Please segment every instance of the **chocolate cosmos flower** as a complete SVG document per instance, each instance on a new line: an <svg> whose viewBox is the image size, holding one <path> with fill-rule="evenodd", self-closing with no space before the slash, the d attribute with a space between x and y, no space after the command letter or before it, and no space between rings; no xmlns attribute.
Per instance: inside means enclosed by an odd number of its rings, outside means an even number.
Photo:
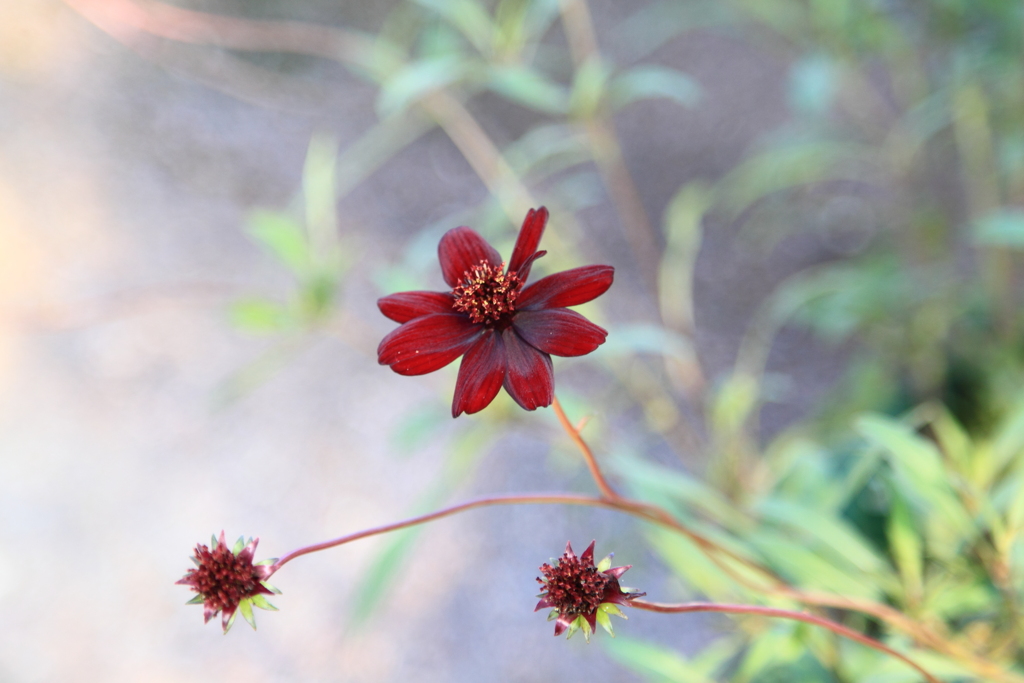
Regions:
<svg viewBox="0 0 1024 683"><path fill-rule="evenodd" d="M464 354L458 375L452 409L453 416L481 411L493 400L502 386L520 406L529 411L552 404L554 382L550 355L578 356L590 353L605 341L608 332L566 307L587 303L603 293L612 285L614 270L611 266L593 265L556 273L525 287L533 261L547 252L537 250L549 213L544 207L528 212L507 266L496 250L471 228L459 227L448 231L442 238L438 249L443 275L452 292L402 292L381 298L377 304L384 315L402 325L385 337L378 347L378 361L402 375L420 375L438 370Z"/></svg>
<svg viewBox="0 0 1024 683"><path fill-rule="evenodd" d="M559 636L568 629L568 638L582 627L587 640L599 622L610 635L614 636L609 615L614 614L626 618L618 607L646 594L634 590L620 587L618 580L632 565L611 568L611 554L595 566L593 561L595 542L592 542L581 556L577 557L568 542L564 555L552 565L546 563L539 568L544 578L536 578L545 588L535 609L551 608L549 620L556 620L554 636Z"/></svg>
<svg viewBox="0 0 1024 683"><path fill-rule="evenodd" d="M277 610L263 597L278 591L264 581L270 576L270 566L274 560L265 560L253 565L253 558L258 539L250 539L247 544L240 537L232 550L227 547L223 530L218 538L211 538L211 548L199 543L192 559L197 568L188 570L185 576L175 583L190 586L197 594L188 604L202 603L204 607L204 621L208 623L218 612L222 613L222 626L225 633L231 628L237 611L241 611L245 619L255 629L255 623L252 611L253 606L269 610Z"/></svg>

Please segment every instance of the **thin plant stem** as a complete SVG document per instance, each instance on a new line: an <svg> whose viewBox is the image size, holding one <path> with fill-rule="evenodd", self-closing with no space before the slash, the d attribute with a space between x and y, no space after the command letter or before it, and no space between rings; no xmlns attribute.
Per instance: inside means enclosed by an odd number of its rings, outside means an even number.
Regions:
<svg viewBox="0 0 1024 683"><path fill-rule="evenodd" d="M723 604L700 602L673 604L658 603L637 599L628 602L628 606L648 611L662 613L670 613L711 612L754 615L800 621L827 629L843 637L860 643L898 659L910 666L920 673L931 683L940 683L937 679L922 667L906 656L882 643L834 621L808 613L756 605Z"/></svg>
<svg viewBox="0 0 1024 683"><path fill-rule="evenodd" d="M579 431L570 421L563 409L558 399L553 397L552 407L562 426L573 441L582 454L592 477L603 497L610 500L616 500L622 497L612 489L603 474L590 447L583 439Z"/></svg>
<svg viewBox="0 0 1024 683"><path fill-rule="evenodd" d="M332 548L365 538L415 526L477 508L505 505L552 504L598 507L613 509L617 507L613 502L592 496L558 493L547 494L515 494L478 498L419 516L357 532L295 550L278 559L270 568L270 576L292 560L304 555Z"/></svg>
<svg viewBox="0 0 1024 683"><path fill-rule="evenodd" d="M657 296L657 275L661 259L658 234L651 223L643 204L640 193L625 163L621 147L609 116L602 107L585 118L582 126L591 148L591 152L623 226L625 236L645 278L645 283L652 295ZM586 0L562 0L559 4L562 22L574 64L577 71L590 61L599 58L599 50L592 18Z"/></svg>

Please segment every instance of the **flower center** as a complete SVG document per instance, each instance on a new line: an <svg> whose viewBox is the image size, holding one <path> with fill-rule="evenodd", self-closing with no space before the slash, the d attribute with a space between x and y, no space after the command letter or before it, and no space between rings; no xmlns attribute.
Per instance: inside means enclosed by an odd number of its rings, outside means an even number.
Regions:
<svg viewBox="0 0 1024 683"><path fill-rule="evenodd" d="M193 579L191 585L194 591L204 596L206 606L217 609L231 611L240 601L259 592L259 578L253 565L240 559L226 546L218 545L211 551L204 545L199 545L195 553L200 565L196 568L189 570L188 575Z"/></svg>
<svg viewBox="0 0 1024 683"><path fill-rule="evenodd" d="M515 309L515 302L522 284L519 278L514 272L504 273L505 262L495 268L486 261L482 261L465 273L461 282L452 292L455 298L454 309L467 314L472 322L490 325L509 320Z"/></svg>
<svg viewBox="0 0 1024 683"><path fill-rule="evenodd" d="M605 589L611 579L599 571L592 563L584 564L578 558L565 555L553 566L545 563L540 569L545 579L536 579L547 588L547 600L565 616L574 616L592 614L603 601Z"/></svg>

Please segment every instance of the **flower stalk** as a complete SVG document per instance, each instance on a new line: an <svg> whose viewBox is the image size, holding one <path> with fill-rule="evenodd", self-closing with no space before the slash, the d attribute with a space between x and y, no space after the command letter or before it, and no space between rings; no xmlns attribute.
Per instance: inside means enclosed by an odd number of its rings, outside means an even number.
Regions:
<svg viewBox="0 0 1024 683"><path fill-rule="evenodd" d="M834 621L808 613L756 605L726 604L703 602L695 602L674 604L658 603L637 599L629 602L629 606L646 611L673 614L700 612L711 612L760 616L798 621L825 628L845 638L862 644L900 660L924 676L929 683L940 683L937 679L926 670L908 657L882 643Z"/></svg>

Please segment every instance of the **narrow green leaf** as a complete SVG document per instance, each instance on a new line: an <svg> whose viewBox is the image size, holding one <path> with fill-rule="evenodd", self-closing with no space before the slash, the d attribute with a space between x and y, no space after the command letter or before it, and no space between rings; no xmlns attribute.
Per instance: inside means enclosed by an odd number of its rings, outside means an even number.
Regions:
<svg viewBox="0 0 1024 683"><path fill-rule="evenodd" d="M503 65L498 64L488 67L487 85L491 90L517 103L540 112L551 114L564 114L568 108L568 93L565 88L553 82L537 71L526 66L517 64Z"/></svg>
<svg viewBox="0 0 1024 683"><path fill-rule="evenodd" d="M666 244L659 270L659 305L666 325L676 330L693 330L693 270L702 240L702 220L712 203L712 196L707 184L694 182L683 186L676 192L665 211L663 221Z"/></svg>
<svg viewBox="0 0 1024 683"><path fill-rule="evenodd" d="M308 148L302 178L303 193L305 205L306 226L308 230L312 249L310 255L315 258L329 252L336 239L337 228L336 221L336 176L338 141L334 136L322 133L312 135Z"/></svg>
<svg viewBox="0 0 1024 683"><path fill-rule="evenodd" d="M465 77L470 67L464 58L453 56L437 58L415 62L400 70L383 84L377 103L377 111L382 118L398 113L414 102L430 93L459 81Z"/></svg>
<svg viewBox="0 0 1024 683"><path fill-rule="evenodd" d="M831 516L825 511L812 509L781 498L769 498L759 503L756 509L759 515L766 520L798 532L831 550L833 555L844 559L854 568L863 572L883 572L886 567L886 562L870 544L846 522Z"/></svg>
<svg viewBox="0 0 1024 683"><path fill-rule="evenodd" d="M475 0L413 0L421 6L433 10L461 32L466 39L483 54L490 53L494 40L495 32L494 23L488 11L483 4Z"/></svg>
<svg viewBox="0 0 1024 683"><path fill-rule="evenodd" d="M673 683L712 683L712 679L693 670L687 658L672 649L631 638L621 637L615 640L603 643L604 649L612 659L620 664L644 675L653 681L669 681Z"/></svg>
<svg viewBox="0 0 1024 683"><path fill-rule="evenodd" d="M201 594L198 594L184 604L188 605L193 604L202 604L205 600L205 596Z"/></svg>
<svg viewBox="0 0 1024 683"><path fill-rule="evenodd" d="M673 68L651 64L644 64L632 68L619 74L612 79L608 87L608 97L612 107L617 109L642 99L666 98L688 107L694 106L701 100L702 88L693 78Z"/></svg>
<svg viewBox="0 0 1024 683"><path fill-rule="evenodd" d="M698 511L723 526L734 529L745 526L743 515L734 508L731 502L710 485L695 478L680 470L671 470L661 465L637 458L620 456L612 461L611 466L614 471L645 491L658 492L684 503L694 511Z"/></svg>
<svg viewBox="0 0 1024 683"><path fill-rule="evenodd" d="M907 506L899 496L893 496L886 532L891 550L904 584L908 599L914 601L920 600L923 590L923 541L915 528L911 514Z"/></svg>
<svg viewBox="0 0 1024 683"><path fill-rule="evenodd" d="M800 543L787 536L774 533L767 529L763 529L757 533L750 535L747 540L748 544L762 554L776 570L799 586L822 589L851 597L874 599L879 597L880 589L869 577L853 569L847 571Z"/></svg>
<svg viewBox="0 0 1024 683"><path fill-rule="evenodd" d="M294 273L301 274L307 271L310 264L309 246L303 228L287 215L277 212L258 210L251 213L248 220L248 233L266 247Z"/></svg>

